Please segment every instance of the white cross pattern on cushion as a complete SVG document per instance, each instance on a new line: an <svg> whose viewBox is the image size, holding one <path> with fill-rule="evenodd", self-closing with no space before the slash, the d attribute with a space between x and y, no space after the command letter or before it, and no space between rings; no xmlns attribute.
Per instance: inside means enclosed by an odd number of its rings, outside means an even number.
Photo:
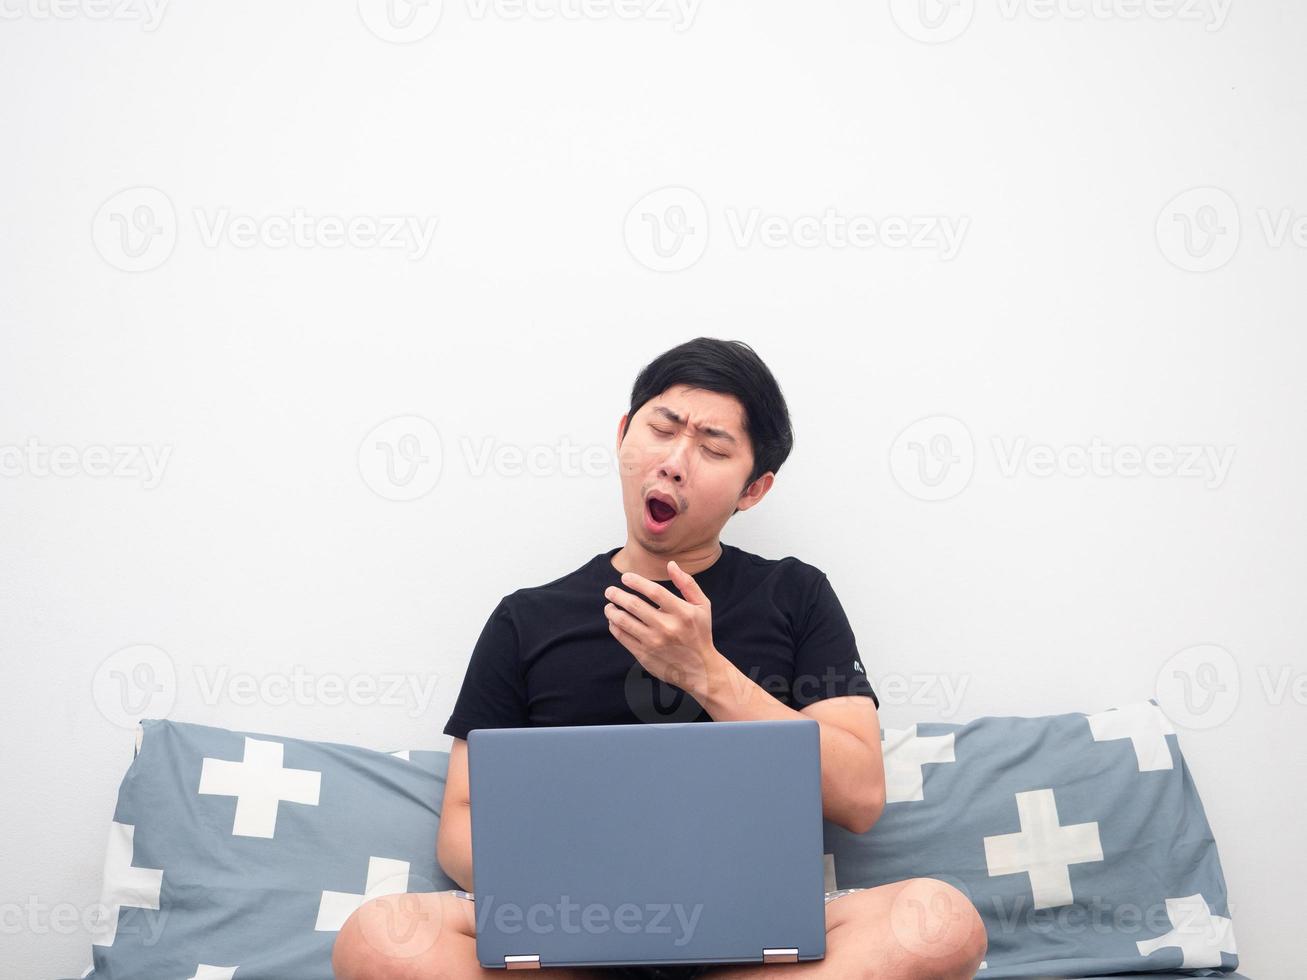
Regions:
<svg viewBox="0 0 1307 980"><path fill-rule="evenodd" d="M227 967L198 964L195 975L188 980L232 980L239 967Z"/></svg>
<svg viewBox="0 0 1307 980"><path fill-rule="evenodd" d="M256 739L246 736L244 742L244 760L240 762L204 757L198 792L202 794L236 796L237 800L232 835L273 839L280 801L318 806L321 775L318 771L282 768L284 745L278 742Z"/></svg>
<svg viewBox="0 0 1307 980"><path fill-rule="evenodd" d="M1060 827L1053 789L1046 788L1015 794L1021 832L983 837L989 876L1028 873L1034 900L1034 908L1049 908L1073 904L1073 896L1069 872L1069 864L1103 861L1103 855L1096 821Z"/></svg>
<svg viewBox="0 0 1307 980"><path fill-rule="evenodd" d="M135 826L112 821L109 833L104 870L101 902L96 914L104 917L95 922L92 945L112 946L116 938L120 908L133 907L155 910L160 909L160 896L163 873L161 869L138 868L132 866Z"/></svg>
<svg viewBox="0 0 1307 980"><path fill-rule="evenodd" d="M323 890L315 927L315 931L339 931L351 914L366 901L379 896L404 893L408 890L409 862L402 860L370 856L363 895Z"/></svg>
<svg viewBox="0 0 1307 980"><path fill-rule="evenodd" d="M886 790L886 803L924 800L924 764L954 763L954 737L952 733L936 736L918 736L916 724L904 730L886 729L882 740Z"/></svg>
<svg viewBox="0 0 1307 980"><path fill-rule="evenodd" d="M1136 943L1140 954L1146 956L1159 949L1178 946L1182 952L1182 969L1221 967L1221 951L1236 956L1237 950L1230 918L1213 915L1209 906L1199 893L1179 898L1167 898L1165 902L1168 917L1176 928L1157 938Z"/></svg>
<svg viewBox="0 0 1307 980"><path fill-rule="evenodd" d="M1175 729L1163 711L1154 703L1146 701L1086 716L1094 741L1103 741L1130 738L1134 749L1140 772L1174 769L1174 765L1166 734L1175 734Z"/></svg>

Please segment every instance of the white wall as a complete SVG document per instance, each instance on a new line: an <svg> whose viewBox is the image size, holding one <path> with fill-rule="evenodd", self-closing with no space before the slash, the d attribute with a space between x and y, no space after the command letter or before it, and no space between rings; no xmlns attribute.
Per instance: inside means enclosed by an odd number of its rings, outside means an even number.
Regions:
<svg viewBox="0 0 1307 980"><path fill-rule="evenodd" d="M387 42L384 10L371 4L177 3L156 22L99 17L89 0L52 19L47 0L5 0L0 35L0 262L0 542L0 708L4 717L4 976L76 976L90 960L87 933L50 925L50 905L83 910L96 903L107 822L132 747L110 670L164 683L147 715L384 748L438 747L473 642L498 596L560 575L625 538L611 445L635 371L664 348L699 334L748 340L777 373L792 404L798 444L768 500L727 525L725 540L767 556L797 555L827 570L851 616L889 727L982 715L1093 711L1161 693L1176 702L1173 655L1206 644L1181 665L1196 682L1228 688L1180 737L1220 844L1244 967L1257 980L1295 977L1291 915L1302 887L1304 664L1304 234L1279 223L1306 214L1304 6L1291 1L1154 0L1055 5L957 0L932 33L909 2L796 4L732 0L650 6L634 21L595 0L588 18L543 17L580 0L539 0L518 20L505 0L447 0L431 33ZM1225 473L1128 475L1128 459L1098 475L1003 466L1015 441L1073 451L1103 445L1234 453ZM299 673L309 679L400 676L435 687L398 703L280 703L209 684L241 674L272 682ZM309 218L437 220L428 248L273 246L277 219L299 209ZM430 420L442 450L438 482L416 501L391 501L374 443L405 434L373 427L407 414ZM161 475L98 476L93 446L168 453ZM919 452L946 437L957 462L938 485L918 479ZM542 451L540 473L476 463L483 447ZM964 685L958 703L891 686L913 674ZM657 255L644 214L691 227L670 256ZM839 248L832 226L868 216L879 244ZM930 229L916 244L895 244L893 217ZM57 476L29 450L75 449ZM207 237L226 215L235 236Z"/></svg>

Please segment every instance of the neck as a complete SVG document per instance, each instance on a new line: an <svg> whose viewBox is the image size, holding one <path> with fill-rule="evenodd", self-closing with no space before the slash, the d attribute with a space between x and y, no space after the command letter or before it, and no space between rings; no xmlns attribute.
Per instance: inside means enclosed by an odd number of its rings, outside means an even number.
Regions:
<svg viewBox="0 0 1307 980"><path fill-rule="evenodd" d="M667 552L652 553L637 542L630 540L611 557L611 565L620 572L633 572L653 581L666 582L671 579L666 563L673 560L687 573L693 575L712 565L720 558L722 551L719 539L715 538L705 544Z"/></svg>

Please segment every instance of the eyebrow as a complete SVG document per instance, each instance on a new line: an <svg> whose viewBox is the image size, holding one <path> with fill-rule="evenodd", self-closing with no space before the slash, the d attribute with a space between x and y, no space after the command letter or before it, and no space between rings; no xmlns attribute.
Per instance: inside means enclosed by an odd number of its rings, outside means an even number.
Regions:
<svg viewBox="0 0 1307 980"><path fill-rule="evenodd" d="M723 429L706 426L699 426L697 430L708 436L724 440L733 444L737 443L735 437ZM676 424L682 424L685 420L675 412L664 406L654 406L653 412Z"/></svg>

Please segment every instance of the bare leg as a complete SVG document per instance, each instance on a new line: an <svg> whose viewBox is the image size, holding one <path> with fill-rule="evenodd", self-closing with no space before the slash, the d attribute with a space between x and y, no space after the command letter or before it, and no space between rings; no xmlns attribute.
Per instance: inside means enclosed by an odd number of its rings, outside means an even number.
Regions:
<svg viewBox="0 0 1307 980"><path fill-rule="evenodd" d="M983 921L967 897L951 885L931 878L914 878L841 896L826 904L826 957L818 962L709 967L700 975L707 980L972 980L988 946ZM393 895L365 902L343 925L332 954L336 980L503 980L505 971L481 969L476 957L474 903L445 892ZM606 980L618 974L611 968L575 968L546 968L545 976L561 980Z"/></svg>
<svg viewBox="0 0 1307 980"><path fill-rule="evenodd" d="M342 926L333 949L332 964L336 980L504 980L506 970L484 970L477 961L474 903L446 892L427 892L386 896L366 901ZM607 969L546 968L539 974L554 980L598 980L612 975Z"/></svg>
<svg viewBox="0 0 1307 980"><path fill-rule="evenodd" d="M711 967L701 973L702 980L857 980L864 977L879 980L973 980L987 949L986 931L978 913L963 892L937 879L913 878L837 897L826 904L826 955L824 960L804 963Z"/></svg>

